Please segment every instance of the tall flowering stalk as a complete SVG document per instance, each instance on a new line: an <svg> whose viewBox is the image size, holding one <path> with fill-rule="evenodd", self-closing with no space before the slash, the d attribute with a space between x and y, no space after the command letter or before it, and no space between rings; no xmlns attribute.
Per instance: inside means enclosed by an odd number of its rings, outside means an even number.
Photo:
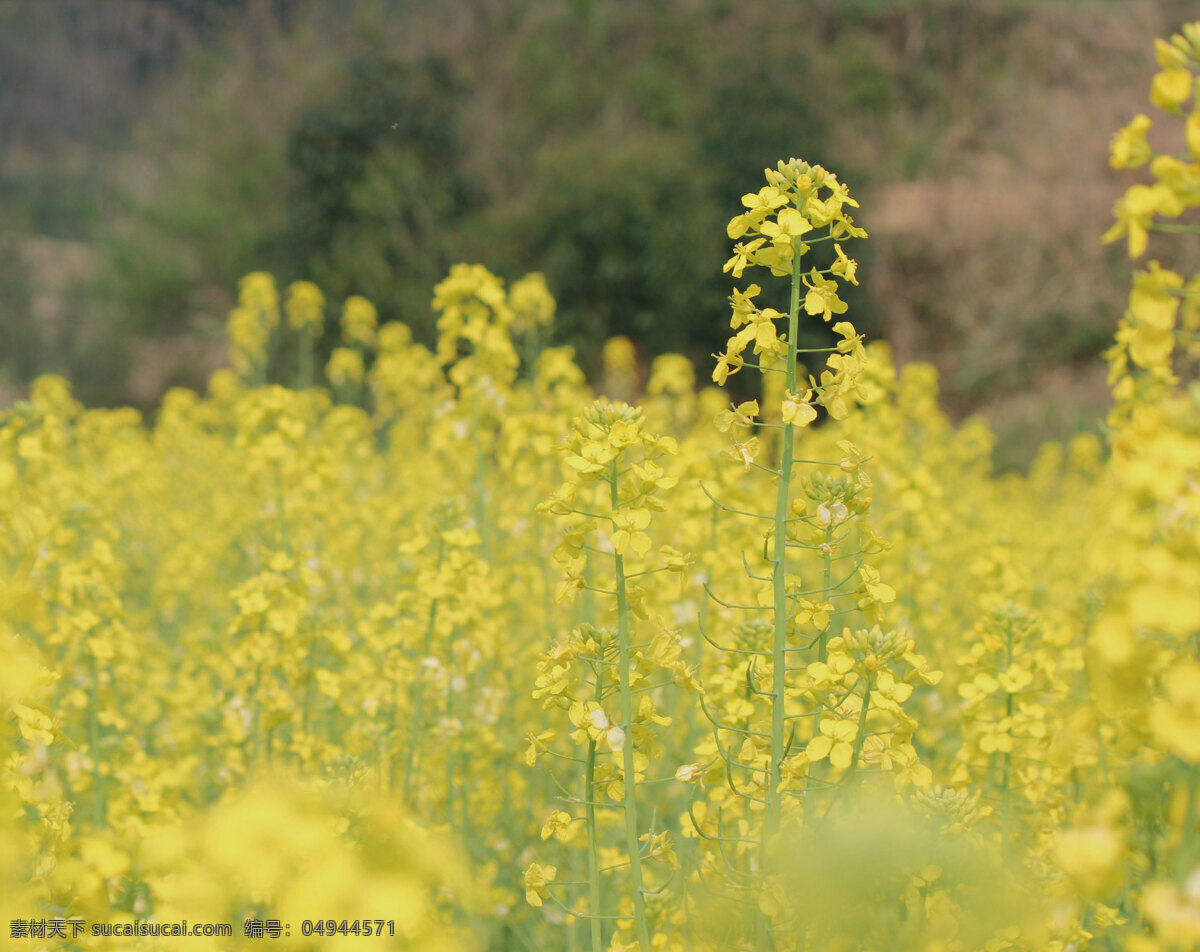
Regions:
<svg viewBox="0 0 1200 952"><path fill-rule="evenodd" d="M280 325L278 292L272 275L261 272L254 272L242 278L239 284L238 305L229 314L226 328L231 364L240 377L253 385L260 385L266 382L267 367L272 332Z"/></svg>
<svg viewBox="0 0 1200 952"><path fill-rule="evenodd" d="M314 386L316 350L323 330L325 298L319 288L310 281L296 281L289 287L286 308L290 328L298 333L298 359L296 383L296 390Z"/></svg>
<svg viewBox="0 0 1200 952"><path fill-rule="evenodd" d="M786 920L787 902L767 879L771 846L781 831L789 793L799 814L810 791L846 785L868 764L923 779L909 740L915 726L898 705L911 693L914 673L927 667L903 633L879 629L883 606L896 596L865 558L881 545L857 520L871 505L862 454L849 440L838 444L842 459L806 459L797 451L800 437L824 409L835 420L845 419L862 395L858 380L867 360L859 335L848 321L833 322L836 346L801 350L796 344L801 312L830 322L848 309L839 296L839 282L856 283L857 264L844 250L841 242L866 236L847 212L858 205L832 173L794 159L766 172L766 187L741 199L746 210L729 222L728 235L738 241L725 269L739 279L750 266L791 278L787 313L757 305L758 284L733 292L732 336L717 361L712 380L721 385L745 366L782 377L782 386L764 387L779 403L761 410L757 401L746 401L718 415L717 426L735 435L729 455L749 471L765 472L775 480L773 511L756 513L712 497L717 508L746 517L765 527L758 572L743 552L751 599L708 592L721 609L767 614L769 619L734 626L735 646L705 630L704 636L733 659L725 670L727 706L703 707L714 727L715 750L725 782L737 796L720 800L715 826L692 813L696 833L716 842L729 884L758 899L753 917L755 947L771 948L771 928ZM835 257L829 268L806 266L803 259L819 242L833 242ZM820 378L803 376L800 354L828 353ZM833 637L834 619L853 617L869 626ZM818 467L797 486L794 469L802 464ZM731 692L735 677L745 688Z"/></svg>
<svg viewBox="0 0 1200 952"><path fill-rule="evenodd" d="M594 602L608 603L602 619L616 622L608 628L584 624L542 656L534 695L546 710L565 709L573 730L569 736L584 756L562 754L549 746L558 733L554 729L530 736L526 760L531 766L544 751L582 767L588 864L588 911L573 910L548 891L557 868L533 864L524 873L528 899L537 906L548 896L578 917L590 920L593 952L601 948L603 920L616 922L612 948L649 950L653 949L647 905L647 864L650 860L669 869L678 867L668 831L643 828L637 794L656 749L656 731L671 720L659 713L656 695L670 681L693 689L698 686L692 671L682 660L678 633L663 627L646 640L638 637L639 622L647 621L645 578L664 571L684 572L692 560L666 545L650 565L652 513L666 508L658 495L678 482L656 461L677 451L674 439L645 433L641 409L600 399L577 418L562 452L568 479L538 510L566 517L568 528L554 555L565 567L558 601L571 602L579 592L592 592ZM621 815L621 861L606 868L599 865L601 832L597 811L617 805ZM602 873L627 868L630 880L616 915L603 911ZM547 821L542 838L574 839L568 833L577 817L557 808ZM580 802L568 796L567 805Z"/></svg>
<svg viewBox="0 0 1200 952"><path fill-rule="evenodd" d="M1126 880L1125 906L1141 913L1125 946L1157 950L1195 948L1200 941L1200 846L1196 834L1200 805L1200 436L1200 274L1193 258L1172 248L1180 235L1200 234L1194 211L1200 204L1200 24L1197 20L1167 40L1155 41L1160 70L1151 83L1150 102L1172 120L1174 152L1159 152L1147 139L1153 120L1140 114L1112 140L1111 165L1117 169L1147 166L1152 182L1132 184L1114 206L1115 223L1104 240L1127 237L1130 259L1140 259L1149 248L1172 253L1174 268L1153 261L1133 273L1129 302L1107 356L1115 404L1109 416L1111 498L1104 544L1092 553L1105 595L1088 633L1088 676L1102 740L1112 738L1103 750L1115 781L1080 814L1077 828L1059 834L1058 858L1083 897L1106 900L1114 882ZM1144 776L1149 762L1154 763L1152 788ZM1114 810L1113 785L1123 790Z"/></svg>

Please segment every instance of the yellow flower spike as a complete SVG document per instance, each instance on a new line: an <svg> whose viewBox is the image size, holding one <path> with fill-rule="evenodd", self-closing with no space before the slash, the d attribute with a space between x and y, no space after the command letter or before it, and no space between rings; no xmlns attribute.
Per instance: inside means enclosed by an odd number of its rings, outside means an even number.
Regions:
<svg viewBox="0 0 1200 952"><path fill-rule="evenodd" d="M356 384L362 382L365 371L361 354L357 351L350 348L340 347L333 350L326 368L326 375L330 383L335 387L342 387L352 383Z"/></svg>
<svg viewBox="0 0 1200 952"><path fill-rule="evenodd" d="M368 347L374 345L378 321L376 307L366 298L359 296L351 296L344 302L341 320L342 338L347 344Z"/></svg>
<svg viewBox="0 0 1200 952"><path fill-rule="evenodd" d="M556 303L547 286L545 276L538 271L526 275L516 281L510 286L508 296L508 307L513 315L513 330L519 334L533 329L550 327L553 323L556 309Z"/></svg>
<svg viewBox="0 0 1200 952"><path fill-rule="evenodd" d="M310 328L319 333L324 318L323 311L325 303L324 295L314 283L307 281L297 281L289 286L286 308L290 328L297 329Z"/></svg>
<svg viewBox="0 0 1200 952"><path fill-rule="evenodd" d="M278 294L273 276L265 272L253 272L239 280L239 304L258 311L263 314L268 327L278 326Z"/></svg>

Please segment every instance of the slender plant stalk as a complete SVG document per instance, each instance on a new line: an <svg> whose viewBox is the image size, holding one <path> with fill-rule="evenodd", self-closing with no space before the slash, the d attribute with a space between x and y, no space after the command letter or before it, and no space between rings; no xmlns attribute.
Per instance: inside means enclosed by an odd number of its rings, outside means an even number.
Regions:
<svg viewBox="0 0 1200 952"><path fill-rule="evenodd" d="M591 941L591 952L603 952L602 922L599 918L602 902L600 876L600 866L595 804L597 791L595 785L596 741L590 739L586 764L585 792L587 839L587 853L589 888L589 911L593 917L589 921Z"/></svg>
<svg viewBox="0 0 1200 952"><path fill-rule="evenodd" d="M431 655L433 638L435 632L438 609L438 599L433 598L430 605L423 654L418 663L418 674L415 689L416 694L414 703L407 765L404 782L403 795L405 802L411 804L411 793L413 780L419 760L423 713L424 693L423 659ZM444 544L439 534L437 569L441 568L444 552Z"/></svg>
<svg viewBox="0 0 1200 952"><path fill-rule="evenodd" d="M790 479L793 462L795 430L793 423L783 423L780 470L774 518L773 582L773 609L774 623L772 653L773 677L771 696L771 750L766 795L766 820L760 845L760 860L765 870L769 845L779 832L781 821L781 770L786 740L786 667L788 614L786 581L787 567L786 530L790 507ZM796 340L799 319L800 259L798 254L794 260L788 318L786 385L789 392L796 388ZM756 946L760 951L770 948L767 917L760 911L757 915Z"/></svg>
<svg viewBox="0 0 1200 952"><path fill-rule="evenodd" d="M833 528L832 523L826 528L825 539L825 547L823 551L823 573L822 590L828 599L832 584L832 560L831 551L829 547L833 536ZM832 623L832 619L823 627L818 636L818 660L822 662L827 661L828 654L827 645L829 631ZM816 736L819 731L823 713L822 709L818 706L813 721L813 736ZM822 774L825 761L810 766L810 780L813 776Z"/></svg>
<svg viewBox="0 0 1200 952"><path fill-rule="evenodd" d="M870 704L871 694L875 681L875 672L871 672L866 682L861 704L850 765L846 775L846 785L848 789L858 769L859 760L866 738L865 730Z"/></svg>
<svg viewBox="0 0 1200 952"><path fill-rule="evenodd" d="M311 325L306 323L299 333L299 346L298 389L307 389L313 387L315 380L315 336Z"/></svg>
<svg viewBox="0 0 1200 952"><path fill-rule="evenodd" d="M618 614L620 719L622 728L627 732L623 748L624 790L624 815L626 834L626 845L630 866L636 929L641 952L650 952L651 948L646 915L641 862L640 863L633 734L633 704L630 680L630 629L623 556L617 553L614 557ZM610 463L609 479L613 512L619 505L616 460Z"/></svg>
<svg viewBox="0 0 1200 952"><path fill-rule="evenodd" d="M98 715L99 709L98 686L98 669L94 655L89 655L90 675L88 717L88 733L92 764L93 792L93 822L97 828L103 826L106 818L106 793L100 769L101 757L100 753L101 729Z"/></svg>
<svg viewBox="0 0 1200 952"><path fill-rule="evenodd" d="M834 531L832 521L826 529L823 551L823 574L822 588L826 598L828 598L832 583L832 560L831 545ZM827 646L829 631L832 623L832 619L824 626L819 634L818 643L818 661L823 662L827 661Z"/></svg>
<svg viewBox="0 0 1200 952"><path fill-rule="evenodd" d="M260 663L256 669L253 695L255 699L252 726L252 748L250 772L251 779L255 776L258 767L261 739L262 705L260 690L262 682L262 664Z"/></svg>
<svg viewBox="0 0 1200 952"><path fill-rule="evenodd" d="M1005 751L1003 756L1002 781L1002 848L1006 856L1010 849L1011 823L1010 782L1011 768L1011 751ZM1013 626L1010 621L1006 627L1006 669L1011 668L1014 656L1013 633ZM1010 692L1006 692L1005 711L1005 719L1008 723L1012 717L1014 706L1014 695Z"/></svg>
<svg viewBox="0 0 1200 952"><path fill-rule="evenodd" d="M481 539L484 561L491 563L491 535L488 519L487 476L487 464L480 436L478 401L479 397L477 392L473 392L471 398L471 431L475 454L475 471L474 478L476 527Z"/></svg>

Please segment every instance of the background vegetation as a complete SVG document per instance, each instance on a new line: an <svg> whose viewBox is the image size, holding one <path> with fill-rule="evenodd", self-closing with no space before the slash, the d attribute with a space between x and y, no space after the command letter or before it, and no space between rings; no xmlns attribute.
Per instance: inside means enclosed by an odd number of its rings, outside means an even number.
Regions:
<svg viewBox="0 0 1200 952"><path fill-rule="evenodd" d="M812 0L783 4L754 0L671 0L647 5L605 0L339 0L0 0L0 400L7 402L41 371L65 372L86 402L152 407L167 385L193 385L224 360L222 329L240 275L258 269L318 282L333 299L359 292L431 342L430 289L456 260L479 261L508 278L541 269L560 305L559 334L594 369L603 337L623 333L635 340L643 366L658 352L683 351L705 368L723 338L728 283L720 279L724 225L763 166L793 155L835 167L863 201L862 222L872 235L859 298L849 303L862 330L890 340L898 358L937 363L951 413L984 412L998 431L1000 465L1026 463L1039 441L1088 426L1108 400L1098 353L1112 334L1127 286L1119 251L1079 237L1103 232L1120 185L1104 160L1108 135L1141 108L1153 37L1172 31L1191 10L1178 0L1052 3L1011 0Z"/></svg>

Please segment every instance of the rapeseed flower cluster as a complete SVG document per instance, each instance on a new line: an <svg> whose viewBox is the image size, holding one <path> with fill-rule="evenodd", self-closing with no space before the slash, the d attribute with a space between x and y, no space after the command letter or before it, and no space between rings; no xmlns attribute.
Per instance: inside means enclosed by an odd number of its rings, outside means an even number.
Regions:
<svg viewBox="0 0 1200 952"><path fill-rule="evenodd" d="M1161 43L1151 98L1180 135L1168 146L1141 115L1113 140L1112 165L1150 172L1118 202L1114 230L1140 265L1108 356L1114 400L1103 434L1045 446L1026 474L992 474L990 430L979 419L953 425L939 407L935 371L919 362L897 369L885 344L862 340L840 292L857 281L855 200L832 172L794 159L777 164L730 222L731 335L713 368L668 353L644 369L632 341L610 340L593 390L568 347L551 346L556 305L540 274L508 283L479 265L456 265L432 293L438 336L430 348L359 296L331 304L314 284L247 275L228 323L230 362L201 393L172 389L150 421L130 409L87 409L53 376L0 415L0 764L0 901L7 921L227 921L233 937L191 937L197 948L257 948L244 922L287 920L294 949L819 950L1184 952L1200 944L1200 460L1200 279L1179 238L1200 198L1200 23ZM87 949L167 948L168 938L88 937ZM367 938L348 925L380 918L392 924ZM749 392L732 403L720 387L736 374ZM51 936L44 948L82 947Z"/></svg>

